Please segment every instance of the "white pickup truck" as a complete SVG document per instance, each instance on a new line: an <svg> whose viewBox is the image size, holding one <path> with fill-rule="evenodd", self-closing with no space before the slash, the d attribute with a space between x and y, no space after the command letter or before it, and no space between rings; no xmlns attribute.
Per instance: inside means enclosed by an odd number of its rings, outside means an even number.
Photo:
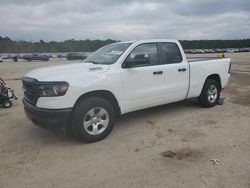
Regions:
<svg viewBox="0 0 250 188"><path fill-rule="evenodd" d="M198 102L205 107L212 107L216 105L220 96L220 92L227 84L230 77L230 70L231 64L229 58L222 58L218 59L212 58L199 58L187 60L180 43L176 40L158 39L152 40L144 40L128 42L121 42L110 44L99 49L82 62L73 64L55 66L37 69L30 72L23 77L24 99L23 97L24 108L27 116L33 123L43 127L52 129L65 127L67 131L70 130L78 137L88 142L94 142L105 138L112 130L115 120L119 115L133 111L192 98L198 98Z"/></svg>

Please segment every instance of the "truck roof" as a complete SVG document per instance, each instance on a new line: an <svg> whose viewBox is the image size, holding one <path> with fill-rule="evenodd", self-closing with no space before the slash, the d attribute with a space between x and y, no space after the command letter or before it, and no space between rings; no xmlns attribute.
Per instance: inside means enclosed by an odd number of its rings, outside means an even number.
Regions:
<svg viewBox="0 0 250 188"><path fill-rule="evenodd" d="M175 39L143 39L141 40L135 40L127 41L117 42L120 43L136 43L136 42L140 43L144 43L157 42L171 42L176 43L179 41Z"/></svg>

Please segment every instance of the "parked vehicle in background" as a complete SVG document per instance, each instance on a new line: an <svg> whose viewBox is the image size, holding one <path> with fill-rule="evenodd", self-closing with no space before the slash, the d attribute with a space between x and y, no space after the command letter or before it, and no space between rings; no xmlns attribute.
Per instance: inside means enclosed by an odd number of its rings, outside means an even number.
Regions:
<svg viewBox="0 0 250 188"><path fill-rule="evenodd" d="M55 54L51 54L51 58L57 58L57 55Z"/></svg>
<svg viewBox="0 0 250 188"><path fill-rule="evenodd" d="M17 56L18 59L23 59L23 55L19 54Z"/></svg>
<svg viewBox="0 0 250 188"><path fill-rule="evenodd" d="M224 48L222 49L189 49L185 50L185 53L188 54L193 54L208 53L234 53L249 52L250 50L249 48Z"/></svg>
<svg viewBox="0 0 250 188"><path fill-rule="evenodd" d="M5 60L9 59L12 59L12 56L10 55L5 55L1 57L3 58L1 59L7 59Z"/></svg>
<svg viewBox="0 0 250 188"><path fill-rule="evenodd" d="M23 59L29 61L37 60L44 61L48 61L49 59L50 58L46 55L36 54L33 54L29 55L25 55L24 54Z"/></svg>
<svg viewBox="0 0 250 188"><path fill-rule="evenodd" d="M227 53L234 53L236 51L234 49L230 48L231 49L227 49Z"/></svg>
<svg viewBox="0 0 250 188"><path fill-rule="evenodd" d="M191 54L195 54L197 52L195 50L191 49L190 52Z"/></svg>
<svg viewBox="0 0 250 188"><path fill-rule="evenodd" d="M75 52L71 53L68 53L66 56L67 60L82 60L86 59L86 56L83 56L82 54Z"/></svg>
<svg viewBox="0 0 250 188"><path fill-rule="evenodd" d="M1 55L0 57L0 62L3 62Z"/></svg>
<svg viewBox="0 0 250 188"><path fill-rule="evenodd" d="M110 44L98 50L89 56L86 60L81 63L70 64L38 69L30 72L23 77L24 98L23 102L26 115L33 123L43 127L51 129L56 128L65 128L72 131L74 135L88 142L94 142L103 139L111 132L116 118L123 114L138 110L191 98L198 98L198 102L205 107L213 107L218 103L221 91L227 84L230 77L230 70L231 64L229 58L204 58L202 57L187 59L182 48L180 43L176 40L152 39L154 40L143 40L132 42L121 42Z"/></svg>
<svg viewBox="0 0 250 188"><path fill-rule="evenodd" d="M61 54L57 54L57 58L66 58L67 54L63 53L59 53Z"/></svg>
<svg viewBox="0 0 250 188"><path fill-rule="evenodd" d="M245 48L241 48L240 47L239 52L249 52L249 49Z"/></svg>

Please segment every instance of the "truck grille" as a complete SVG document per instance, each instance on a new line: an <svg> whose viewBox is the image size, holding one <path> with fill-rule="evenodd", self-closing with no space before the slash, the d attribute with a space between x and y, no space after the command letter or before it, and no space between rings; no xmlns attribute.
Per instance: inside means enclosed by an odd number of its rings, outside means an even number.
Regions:
<svg viewBox="0 0 250 188"><path fill-rule="evenodd" d="M24 100L33 105L36 105L37 101L39 97L36 85L37 80L35 79L30 78L26 77L25 76L22 80L23 84L24 96Z"/></svg>

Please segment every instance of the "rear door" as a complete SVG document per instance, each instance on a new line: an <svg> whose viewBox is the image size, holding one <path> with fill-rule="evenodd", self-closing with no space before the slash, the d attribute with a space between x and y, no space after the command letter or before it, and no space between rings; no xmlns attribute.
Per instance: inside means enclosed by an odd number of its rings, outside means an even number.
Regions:
<svg viewBox="0 0 250 188"><path fill-rule="evenodd" d="M131 62L130 67L124 68L123 65L122 72L123 89L124 97L124 101L126 108L127 112L141 109L161 104L163 103L165 95L164 92L164 76L165 74L164 69L164 65L160 65L158 50L156 43L144 43L146 44L141 44L134 48L128 56L123 64L127 61Z"/></svg>
<svg viewBox="0 0 250 188"><path fill-rule="evenodd" d="M165 77L165 101L166 103L171 102L173 102L185 99L188 91L189 83L189 68L188 63L184 59L177 44L175 43L171 43L165 42L163 43L159 43L160 54L162 63L164 67Z"/></svg>

